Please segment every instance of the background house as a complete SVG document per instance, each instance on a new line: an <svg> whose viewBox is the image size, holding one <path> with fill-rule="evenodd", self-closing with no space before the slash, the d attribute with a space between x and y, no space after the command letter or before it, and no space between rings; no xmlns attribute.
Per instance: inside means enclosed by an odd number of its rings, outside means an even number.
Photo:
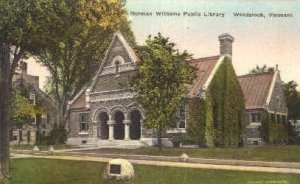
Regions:
<svg viewBox="0 0 300 184"><path fill-rule="evenodd" d="M18 91L25 97L28 98L35 107L35 114L33 115L31 123L21 126L14 123L12 130L12 139L11 143L32 144L36 144L38 140L38 142L46 141L45 139L50 136L51 131L56 121L56 117L57 111L55 102L52 101L50 97L39 88L39 77L30 75L27 72L27 63L21 62L19 67L19 71L13 76L13 88Z"/></svg>
<svg viewBox="0 0 300 184"><path fill-rule="evenodd" d="M278 70L278 66L274 67L276 68L271 68L266 72L254 74L249 74L238 77L241 86L246 99L246 121L247 125L246 132L247 144L252 144L256 145L261 144L267 140L263 140L262 130L262 124L268 122L262 122L269 116L271 123L281 123L286 124L287 118L287 108L283 88L283 83L280 77L280 71Z"/></svg>

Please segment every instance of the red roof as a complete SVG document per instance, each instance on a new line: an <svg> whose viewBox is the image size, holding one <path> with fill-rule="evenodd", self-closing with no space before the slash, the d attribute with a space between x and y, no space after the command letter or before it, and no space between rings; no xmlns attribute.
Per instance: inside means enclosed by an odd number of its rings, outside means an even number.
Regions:
<svg viewBox="0 0 300 184"><path fill-rule="evenodd" d="M197 76L192 85L189 86L189 90L188 97L193 98L191 97L195 97L198 93L204 86L204 85L208 79L218 61L220 57L221 56L211 56L213 57L208 57L190 60L190 64L194 66L197 70Z"/></svg>
<svg viewBox="0 0 300 184"><path fill-rule="evenodd" d="M241 87L245 97L246 101L246 109L254 109L265 108L267 101L268 96L274 76L274 71L269 71L269 72L257 74L251 74L240 76L238 78Z"/></svg>
<svg viewBox="0 0 300 184"><path fill-rule="evenodd" d="M71 105L70 105L69 109L74 109L85 108L86 106L85 91L85 90L82 91L78 93L80 93L78 97L77 95L77 99L75 96L75 99Z"/></svg>

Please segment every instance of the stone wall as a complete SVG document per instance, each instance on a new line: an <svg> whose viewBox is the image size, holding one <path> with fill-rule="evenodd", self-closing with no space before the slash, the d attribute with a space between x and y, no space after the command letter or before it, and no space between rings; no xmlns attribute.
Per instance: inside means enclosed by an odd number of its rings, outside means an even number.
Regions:
<svg viewBox="0 0 300 184"><path fill-rule="evenodd" d="M83 137L92 137L91 132L91 123L89 122L90 131L88 133L90 134L79 134L80 130L80 114L85 113L89 113L89 111L85 109L81 109L77 110L73 110L69 112L68 127L68 137L74 137L72 138Z"/></svg>
<svg viewBox="0 0 300 184"><path fill-rule="evenodd" d="M109 66L113 66L115 64L112 62L114 57L119 56L120 56L124 59L125 63L131 62L130 61L130 59L127 52L125 48L119 40L117 40L112 46L111 52L108 54L107 61L104 66L105 67Z"/></svg>
<svg viewBox="0 0 300 184"><path fill-rule="evenodd" d="M277 75L276 81L274 87L270 102L268 108L269 111L272 111L278 113L287 114L287 108L284 95L283 86L280 76L281 75Z"/></svg>
<svg viewBox="0 0 300 184"><path fill-rule="evenodd" d="M93 88L93 92L97 92L114 90L128 88L129 83L132 78L135 74L135 71L128 71L126 72L120 72L119 74L113 73L115 74L110 74L102 76L99 76L99 77L94 89Z"/></svg>

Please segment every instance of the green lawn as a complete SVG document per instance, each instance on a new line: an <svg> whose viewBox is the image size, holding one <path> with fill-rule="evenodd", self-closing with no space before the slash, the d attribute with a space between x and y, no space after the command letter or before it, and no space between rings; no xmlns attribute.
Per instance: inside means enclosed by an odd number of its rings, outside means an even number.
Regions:
<svg viewBox="0 0 300 184"><path fill-rule="evenodd" d="M12 176L8 184L101 184L99 183L108 184L186 184L214 184L218 183L227 184L300 184L300 175L292 174L265 173L233 171L213 170L200 169L180 168L162 167L154 166L134 165L135 171L135 176L133 180L125 182L106 181L102 181L102 173L106 163L79 161L53 160L46 159L12 159Z"/></svg>
<svg viewBox="0 0 300 184"><path fill-rule="evenodd" d="M269 146L255 147L233 148L165 148L160 152L158 148L152 147L143 148L130 150L131 149L107 149L89 150L83 152L111 153L120 154L135 154L154 155L179 156L183 153L187 153L191 157L208 158L231 159L249 160L262 161L279 161L296 162L300 162L300 145L282 145L280 146Z"/></svg>

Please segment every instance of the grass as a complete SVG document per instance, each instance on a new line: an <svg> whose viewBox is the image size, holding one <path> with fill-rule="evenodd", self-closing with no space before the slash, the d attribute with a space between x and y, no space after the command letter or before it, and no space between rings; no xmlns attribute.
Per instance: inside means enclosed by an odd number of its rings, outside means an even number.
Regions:
<svg viewBox="0 0 300 184"><path fill-rule="evenodd" d="M87 150L83 152L107 153L124 154L152 155L176 156L180 156L181 154L186 153L191 157L207 158L228 159L250 160L259 161L273 161L296 162L300 162L300 145L283 145L279 146L268 146L256 147L234 148L163 148L161 152L155 147L151 147L136 149L109 149Z"/></svg>
<svg viewBox="0 0 300 184"><path fill-rule="evenodd" d="M228 184L296 184L300 183L300 175L292 174L266 173L233 171L213 170L200 169L163 167L156 166L134 165L135 171L135 176L133 180L124 182L110 181L102 181L102 174L106 163L79 161L53 160L47 159L13 159L12 161L11 178L8 184L102 184L180 184L213 184L217 183Z"/></svg>

